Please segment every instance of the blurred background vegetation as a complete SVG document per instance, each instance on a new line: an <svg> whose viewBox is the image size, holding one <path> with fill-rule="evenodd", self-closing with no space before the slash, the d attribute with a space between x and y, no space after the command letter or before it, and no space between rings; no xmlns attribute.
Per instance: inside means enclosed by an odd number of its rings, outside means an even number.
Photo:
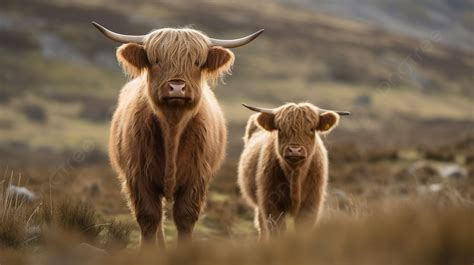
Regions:
<svg viewBox="0 0 474 265"><path fill-rule="evenodd" d="M69 196L91 202L103 219L112 218L133 224L129 246L137 246L138 230L120 192L120 186L109 166L106 153L109 123L121 86L127 81L115 59L115 51L118 45L103 37L89 22L96 21L115 31L127 34L144 34L155 28L190 26L216 38L236 38L265 27L265 33L250 45L234 50L236 60L232 75L214 89L227 117L229 129L228 157L222 169L211 184L208 206L197 230L198 238L255 238L251 212L240 198L236 185L236 163L242 147L242 137L246 120L251 113L241 107L240 102L271 108L291 101L308 101L318 106L352 111L352 115L344 118L337 129L325 139L330 155L330 190L324 218L330 219L341 214L350 218L371 212L372 204L403 199L416 200L428 194L447 199L442 203L467 205L471 214L474 191L474 140L473 75L474 67L473 2L468 0L447 1L341 0L220 1L80 0L2 0L0 5L0 170L7 172L2 183L6 185L12 171L16 179L21 174L20 186L26 186L41 198L53 201ZM172 241L174 232L172 225L166 225L167 234Z"/></svg>

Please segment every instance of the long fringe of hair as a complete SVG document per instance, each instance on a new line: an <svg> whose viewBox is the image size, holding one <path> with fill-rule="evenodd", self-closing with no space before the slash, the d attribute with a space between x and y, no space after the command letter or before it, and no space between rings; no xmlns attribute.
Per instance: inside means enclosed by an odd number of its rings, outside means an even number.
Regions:
<svg viewBox="0 0 474 265"><path fill-rule="evenodd" d="M202 32L189 28L176 29L172 28L164 28L155 31L149 34L145 42L145 48L148 59L151 64L158 63L162 63L162 69L172 76L179 76L185 73L190 73L193 67L205 65L208 54L209 48L211 44L209 38ZM230 69L233 63L233 53L232 58L224 65L215 71L204 71L205 77L211 84L215 84L219 80L226 74L230 74Z"/></svg>

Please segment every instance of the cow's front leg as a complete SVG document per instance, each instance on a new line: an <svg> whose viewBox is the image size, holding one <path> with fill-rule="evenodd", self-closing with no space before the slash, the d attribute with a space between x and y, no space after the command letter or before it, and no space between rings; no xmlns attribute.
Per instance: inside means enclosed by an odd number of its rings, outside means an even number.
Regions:
<svg viewBox="0 0 474 265"><path fill-rule="evenodd" d="M205 193L206 187L202 184L194 184L194 186L185 188L185 190L178 192L176 196L173 208L173 215L174 221L176 225L178 233L178 244L188 241L192 239L192 234L195 224L198 220L201 210L204 204Z"/></svg>
<svg viewBox="0 0 474 265"><path fill-rule="evenodd" d="M135 215L141 231L141 246L152 244L153 245L157 243L162 248L166 247L165 246L163 231L162 226L163 212L161 199L156 199L144 203L145 200L135 202Z"/></svg>
<svg viewBox="0 0 474 265"><path fill-rule="evenodd" d="M135 214L136 219L141 231L141 239L140 246L142 247L146 245L154 245L157 243L161 248L165 248L164 236L162 227L163 215L163 209L162 196L146 187L142 185L135 185L130 181L128 184L130 204Z"/></svg>

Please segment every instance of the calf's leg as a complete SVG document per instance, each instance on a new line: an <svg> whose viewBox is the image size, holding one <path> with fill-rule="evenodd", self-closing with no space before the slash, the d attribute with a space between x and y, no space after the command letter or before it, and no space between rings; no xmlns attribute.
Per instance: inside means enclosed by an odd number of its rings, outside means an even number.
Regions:
<svg viewBox="0 0 474 265"><path fill-rule="evenodd" d="M259 241L261 241L267 239L268 231L267 232L267 227L264 222L265 222L263 215L261 214L259 209L257 208L259 207L255 207L254 220L254 225L258 232L258 237Z"/></svg>
<svg viewBox="0 0 474 265"><path fill-rule="evenodd" d="M261 227L263 223L264 231L266 231L267 235L265 235L264 239L268 239L271 236L276 236L284 234L286 230L286 222L285 218L287 213L282 209L278 209L280 208L276 205L269 201L263 203L262 211L260 211L259 216L260 222Z"/></svg>
<svg viewBox="0 0 474 265"><path fill-rule="evenodd" d="M166 247L165 242L164 232L163 227L164 218L163 215L157 229L156 236L157 242L159 247L163 249Z"/></svg>
<svg viewBox="0 0 474 265"><path fill-rule="evenodd" d="M297 232L302 231L307 231L307 229L313 229L317 222L318 218L319 218L323 200L320 195L318 197L305 201L302 205L299 211L295 216L295 228Z"/></svg>
<svg viewBox="0 0 474 265"><path fill-rule="evenodd" d="M318 210L316 209L302 209L295 217L295 229L297 232L301 232L308 231L308 229L313 229L316 223L318 216Z"/></svg>

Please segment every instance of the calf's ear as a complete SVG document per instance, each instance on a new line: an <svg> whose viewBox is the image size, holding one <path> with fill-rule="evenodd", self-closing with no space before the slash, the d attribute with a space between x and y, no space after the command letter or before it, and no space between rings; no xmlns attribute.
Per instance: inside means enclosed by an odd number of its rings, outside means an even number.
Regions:
<svg viewBox="0 0 474 265"><path fill-rule="evenodd" d="M264 129L268 131L272 131L277 129L275 125L275 123L274 119L275 115L274 114L264 113L260 113L257 118L257 123Z"/></svg>
<svg viewBox="0 0 474 265"><path fill-rule="evenodd" d="M123 45L119 47L116 54L117 58L123 69L126 74L133 78L138 77L150 64L148 60L146 52L144 46L137 44L133 43L129 43Z"/></svg>
<svg viewBox="0 0 474 265"><path fill-rule="evenodd" d="M328 111L319 115L319 119L317 127L317 130L324 133L328 133L338 124L339 120L339 115L336 113L332 111Z"/></svg>
<svg viewBox="0 0 474 265"><path fill-rule="evenodd" d="M208 79L211 79L211 81L215 81L222 77L224 74L229 73L232 66L234 62L234 54L228 49L220 47L213 47L209 49L206 61L202 67L207 73Z"/></svg>

